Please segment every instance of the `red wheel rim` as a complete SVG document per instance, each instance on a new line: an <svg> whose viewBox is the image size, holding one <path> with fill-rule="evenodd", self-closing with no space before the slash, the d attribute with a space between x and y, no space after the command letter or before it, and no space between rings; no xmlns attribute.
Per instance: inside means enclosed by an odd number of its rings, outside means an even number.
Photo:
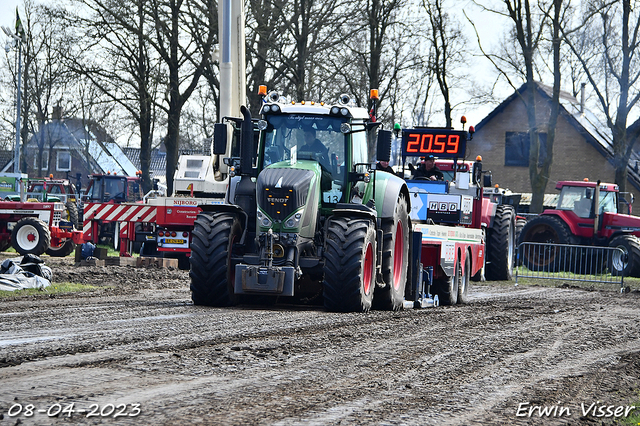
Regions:
<svg viewBox="0 0 640 426"><path fill-rule="evenodd" d="M394 289L398 290L400 286L400 282L402 275L402 268L404 264L404 258L403 260L404 250L404 238L402 222L398 221L396 229L395 242L393 257L394 261L393 282Z"/></svg>
<svg viewBox="0 0 640 426"><path fill-rule="evenodd" d="M364 265L363 276L363 282L364 290L365 294L369 294L371 287L371 280L373 276L373 248L370 242L367 246L365 253Z"/></svg>

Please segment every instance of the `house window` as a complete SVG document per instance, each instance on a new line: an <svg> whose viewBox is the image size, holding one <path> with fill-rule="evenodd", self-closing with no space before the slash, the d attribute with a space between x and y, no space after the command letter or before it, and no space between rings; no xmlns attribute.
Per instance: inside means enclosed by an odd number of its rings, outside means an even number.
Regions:
<svg viewBox="0 0 640 426"><path fill-rule="evenodd" d="M48 170L49 151L43 151L42 156L42 166L41 170ZM35 155L34 158L33 169L38 171L38 160L39 162L37 150Z"/></svg>
<svg viewBox="0 0 640 426"><path fill-rule="evenodd" d="M529 167L530 142L528 132L506 132L505 149L505 166L516 166ZM539 153L538 166L541 166L547 155L547 133L538 133L540 146Z"/></svg>
<svg viewBox="0 0 640 426"><path fill-rule="evenodd" d="M58 151L57 154L57 159L56 170L59 171L70 171L71 169L71 159L70 152L68 151Z"/></svg>

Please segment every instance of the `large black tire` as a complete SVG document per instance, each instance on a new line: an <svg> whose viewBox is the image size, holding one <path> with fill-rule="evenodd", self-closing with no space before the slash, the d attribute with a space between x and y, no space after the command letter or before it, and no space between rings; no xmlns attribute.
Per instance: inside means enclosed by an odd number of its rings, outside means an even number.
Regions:
<svg viewBox="0 0 640 426"><path fill-rule="evenodd" d="M382 264L382 272L385 288L376 288L374 296L374 307L378 309L397 311L403 308L405 290L408 270L409 240L409 218L407 202L401 194L396 205L393 218L382 221L383 239Z"/></svg>
<svg viewBox="0 0 640 426"><path fill-rule="evenodd" d="M513 272L515 245L515 212L512 206L506 205L498 205L492 228L489 231L487 245L487 250L486 279L491 281L496 280L511 280L513 277Z"/></svg>
<svg viewBox="0 0 640 426"><path fill-rule="evenodd" d="M68 221L72 222L74 226L76 229L80 229L79 219L77 205L73 202L68 200L65 204L65 208L67 209L68 217Z"/></svg>
<svg viewBox="0 0 640 426"><path fill-rule="evenodd" d="M515 224L515 235L514 240L516 243L516 248L520 240L520 236L522 232L522 230L526 224L527 223L527 219L522 217L517 217L516 215ZM515 255L514 258L514 266L518 266L522 265L522 259L518 259Z"/></svg>
<svg viewBox="0 0 640 426"><path fill-rule="evenodd" d="M621 275L635 277L640 277L640 240L633 235L622 235L612 239L609 244L610 247L617 247L621 249L623 253L622 255L617 251L611 254L608 261L609 269L612 275Z"/></svg>
<svg viewBox="0 0 640 426"><path fill-rule="evenodd" d="M46 253L53 257L65 257L69 255L75 251L76 245L73 240L67 239L61 243L58 247L51 246L47 248Z"/></svg>
<svg viewBox="0 0 640 426"><path fill-rule="evenodd" d="M439 298L440 305L455 305L458 300L458 294L460 278L460 275L459 258L454 266L454 275L450 277L445 277L433 281L433 291Z"/></svg>
<svg viewBox="0 0 640 426"><path fill-rule="evenodd" d="M561 220L553 216L547 215L542 215L529 220L522 230L519 243L528 242L555 244L572 244L576 243L575 239L571 235L569 227ZM520 258L525 266L532 271L557 272L563 270L571 270L576 257L571 255L576 250L561 250L552 246L524 246L520 255Z"/></svg>
<svg viewBox="0 0 640 426"><path fill-rule="evenodd" d="M459 304L464 304L468 302L468 293L470 285L471 263L471 255L468 251L466 257L464 264L464 269L461 268L461 272L458 283L457 302Z"/></svg>
<svg viewBox="0 0 640 426"><path fill-rule="evenodd" d="M234 246L241 239L242 231L240 222L235 214L226 213L200 213L194 223L191 246L190 269L192 299L195 305L218 306L231 306L238 303L239 297L234 292L235 269L231 262Z"/></svg>
<svg viewBox="0 0 640 426"><path fill-rule="evenodd" d="M49 246L51 238L49 228L42 220L31 217L26 217L17 222L13 229L11 237L11 243L15 250L21 255L32 254L39 256L43 254Z"/></svg>
<svg viewBox="0 0 640 426"><path fill-rule="evenodd" d="M372 305L375 283L376 232L373 223L366 219L353 219L342 217L334 217L330 221L327 228L327 234L325 239L323 296L326 309L339 312L368 312Z"/></svg>

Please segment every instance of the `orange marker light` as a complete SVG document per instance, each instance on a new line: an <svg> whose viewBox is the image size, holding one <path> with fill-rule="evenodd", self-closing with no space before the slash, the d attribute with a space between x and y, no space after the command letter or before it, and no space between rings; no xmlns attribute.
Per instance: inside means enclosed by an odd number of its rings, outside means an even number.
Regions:
<svg viewBox="0 0 640 426"><path fill-rule="evenodd" d="M370 99L380 100L379 99L379 94L378 89L371 89L370 92Z"/></svg>
<svg viewBox="0 0 640 426"><path fill-rule="evenodd" d="M583 180L584 182L588 182L590 180L588 178L584 178Z"/></svg>
<svg viewBox="0 0 640 426"><path fill-rule="evenodd" d="M476 158L476 162L477 161L481 162L482 160L481 154L480 156L479 154Z"/></svg>
<svg viewBox="0 0 640 426"><path fill-rule="evenodd" d="M259 85L258 94L262 96L266 96L267 94L267 86L265 85Z"/></svg>
<svg viewBox="0 0 640 426"><path fill-rule="evenodd" d="M463 115L461 118L460 122L463 124L465 124L467 121L466 117Z"/></svg>

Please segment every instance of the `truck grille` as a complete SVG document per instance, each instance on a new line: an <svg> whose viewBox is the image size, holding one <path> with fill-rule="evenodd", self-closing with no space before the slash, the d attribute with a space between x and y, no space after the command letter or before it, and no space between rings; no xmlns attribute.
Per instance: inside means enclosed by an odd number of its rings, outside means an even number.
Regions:
<svg viewBox="0 0 640 426"><path fill-rule="evenodd" d="M273 220L283 220L289 215L300 207L305 205L309 190L310 184L314 176L313 172L308 170L277 168L267 168L260 173L257 182L257 188L258 202L263 211L269 215Z"/></svg>

